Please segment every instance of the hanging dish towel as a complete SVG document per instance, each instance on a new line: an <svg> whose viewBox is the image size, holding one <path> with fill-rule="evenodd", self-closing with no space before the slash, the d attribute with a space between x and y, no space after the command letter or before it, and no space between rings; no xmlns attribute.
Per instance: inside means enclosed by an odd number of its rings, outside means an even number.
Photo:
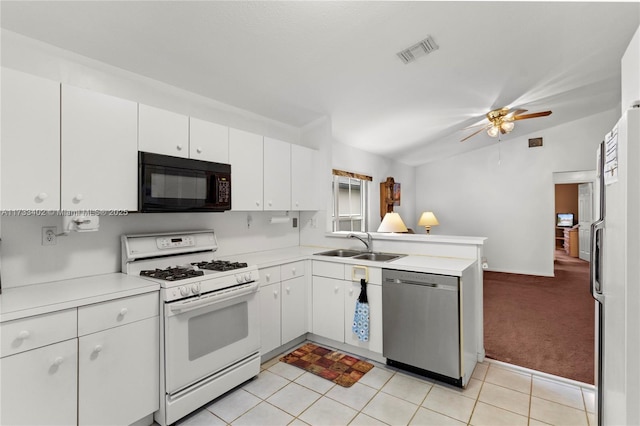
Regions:
<svg viewBox="0 0 640 426"><path fill-rule="evenodd" d="M357 336L360 341L367 342L369 339L369 307L366 290L366 279L360 279L361 287L361 291L357 301L356 302L353 325L352 330Z"/></svg>

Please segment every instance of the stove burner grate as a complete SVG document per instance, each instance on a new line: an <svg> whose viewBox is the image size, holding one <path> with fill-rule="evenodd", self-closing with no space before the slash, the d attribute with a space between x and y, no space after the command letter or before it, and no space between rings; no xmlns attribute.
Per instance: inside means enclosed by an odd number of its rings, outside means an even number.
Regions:
<svg viewBox="0 0 640 426"><path fill-rule="evenodd" d="M170 267L165 269L145 270L141 271L139 275L169 281L176 281L196 277L203 276L205 272L197 270L181 267Z"/></svg>
<svg viewBox="0 0 640 426"><path fill-rule="evenodd" d="M226 271L238 269L245 268L249 265L246 263L241 262L219 261L214 260L209 262L198 262L191 264L200 269L204 269L216 271Z"/></svg>

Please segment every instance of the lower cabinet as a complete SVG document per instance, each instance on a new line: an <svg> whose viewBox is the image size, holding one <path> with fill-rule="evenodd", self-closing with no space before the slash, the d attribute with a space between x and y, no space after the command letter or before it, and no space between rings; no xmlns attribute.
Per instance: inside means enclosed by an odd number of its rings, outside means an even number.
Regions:
<svg viewBox="0 0 640 426"><path fill-rule="evenodd" d="M159 309L158 293L154 292L6 322L0 324L1 349L0 370L0 425L127 425L139 420L159 409Z"/></svg>
<svg viewBox="0 0 640 426"><path fill-rule="evenodd" d="M78 344L79 363L78 370L78 420L80 425L125 425L136 421L158 409L159 367L158 335L159 317L154 317L89 335L80 337Z"/></svg>
<svg viewBox="0 0 640 426"><path fill-rule="evenodd" d="M313 269L312 288L313 295L312 314L313 321L312 332L317 335L382 354L382 301L381 270L377 268L370 268L362 266L314 261ZM361 288L360 277L367 280L366 292L369 304L369 340L364 342L359 340L357 335L352 331L356 302L360 294Z"/></svg>
<svg viewBox="0 0 640 426"><path fill-rule="evenodd" d="M305 261L267 268L260 269L261 284L260 292L261 326L261 353L265 354L294 339L305 334L307 330L306 318L307 314L306 306L307 298L305 268Z"/></svg>
<svg viewBox="0 0 640 426"><path fill-rule="evenodd" d="M2 358L0 362L1 368L0 380L1 386L1 398L0 425L71 425L76 424L77 394L77 339L73 339Z"/></svg>

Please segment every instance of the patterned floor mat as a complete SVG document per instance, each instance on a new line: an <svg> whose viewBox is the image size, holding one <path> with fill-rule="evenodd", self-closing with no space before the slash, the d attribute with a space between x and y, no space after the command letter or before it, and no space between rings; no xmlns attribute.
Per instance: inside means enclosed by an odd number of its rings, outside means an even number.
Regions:
<svg viewBox="0 0 640 426"><path fill-rule="evenodd" d="M310 343L307 343L288 354L280 358L280 361L297 367L336 383L344 387L350 387L374 367L373 364L345 354Z"/></svg>

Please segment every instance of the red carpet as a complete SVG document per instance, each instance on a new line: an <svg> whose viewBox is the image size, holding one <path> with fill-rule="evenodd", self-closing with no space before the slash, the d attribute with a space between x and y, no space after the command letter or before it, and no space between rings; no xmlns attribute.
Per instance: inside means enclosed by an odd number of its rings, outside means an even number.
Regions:
<svg viewBox="0 0 640 426"><path fill-rule="evenodd" d="M492 272L484 272L484 330L486 355L490 358L590 384L594 384L594 303L589 290L589 262L556 253L555 278Z"/></svg>

